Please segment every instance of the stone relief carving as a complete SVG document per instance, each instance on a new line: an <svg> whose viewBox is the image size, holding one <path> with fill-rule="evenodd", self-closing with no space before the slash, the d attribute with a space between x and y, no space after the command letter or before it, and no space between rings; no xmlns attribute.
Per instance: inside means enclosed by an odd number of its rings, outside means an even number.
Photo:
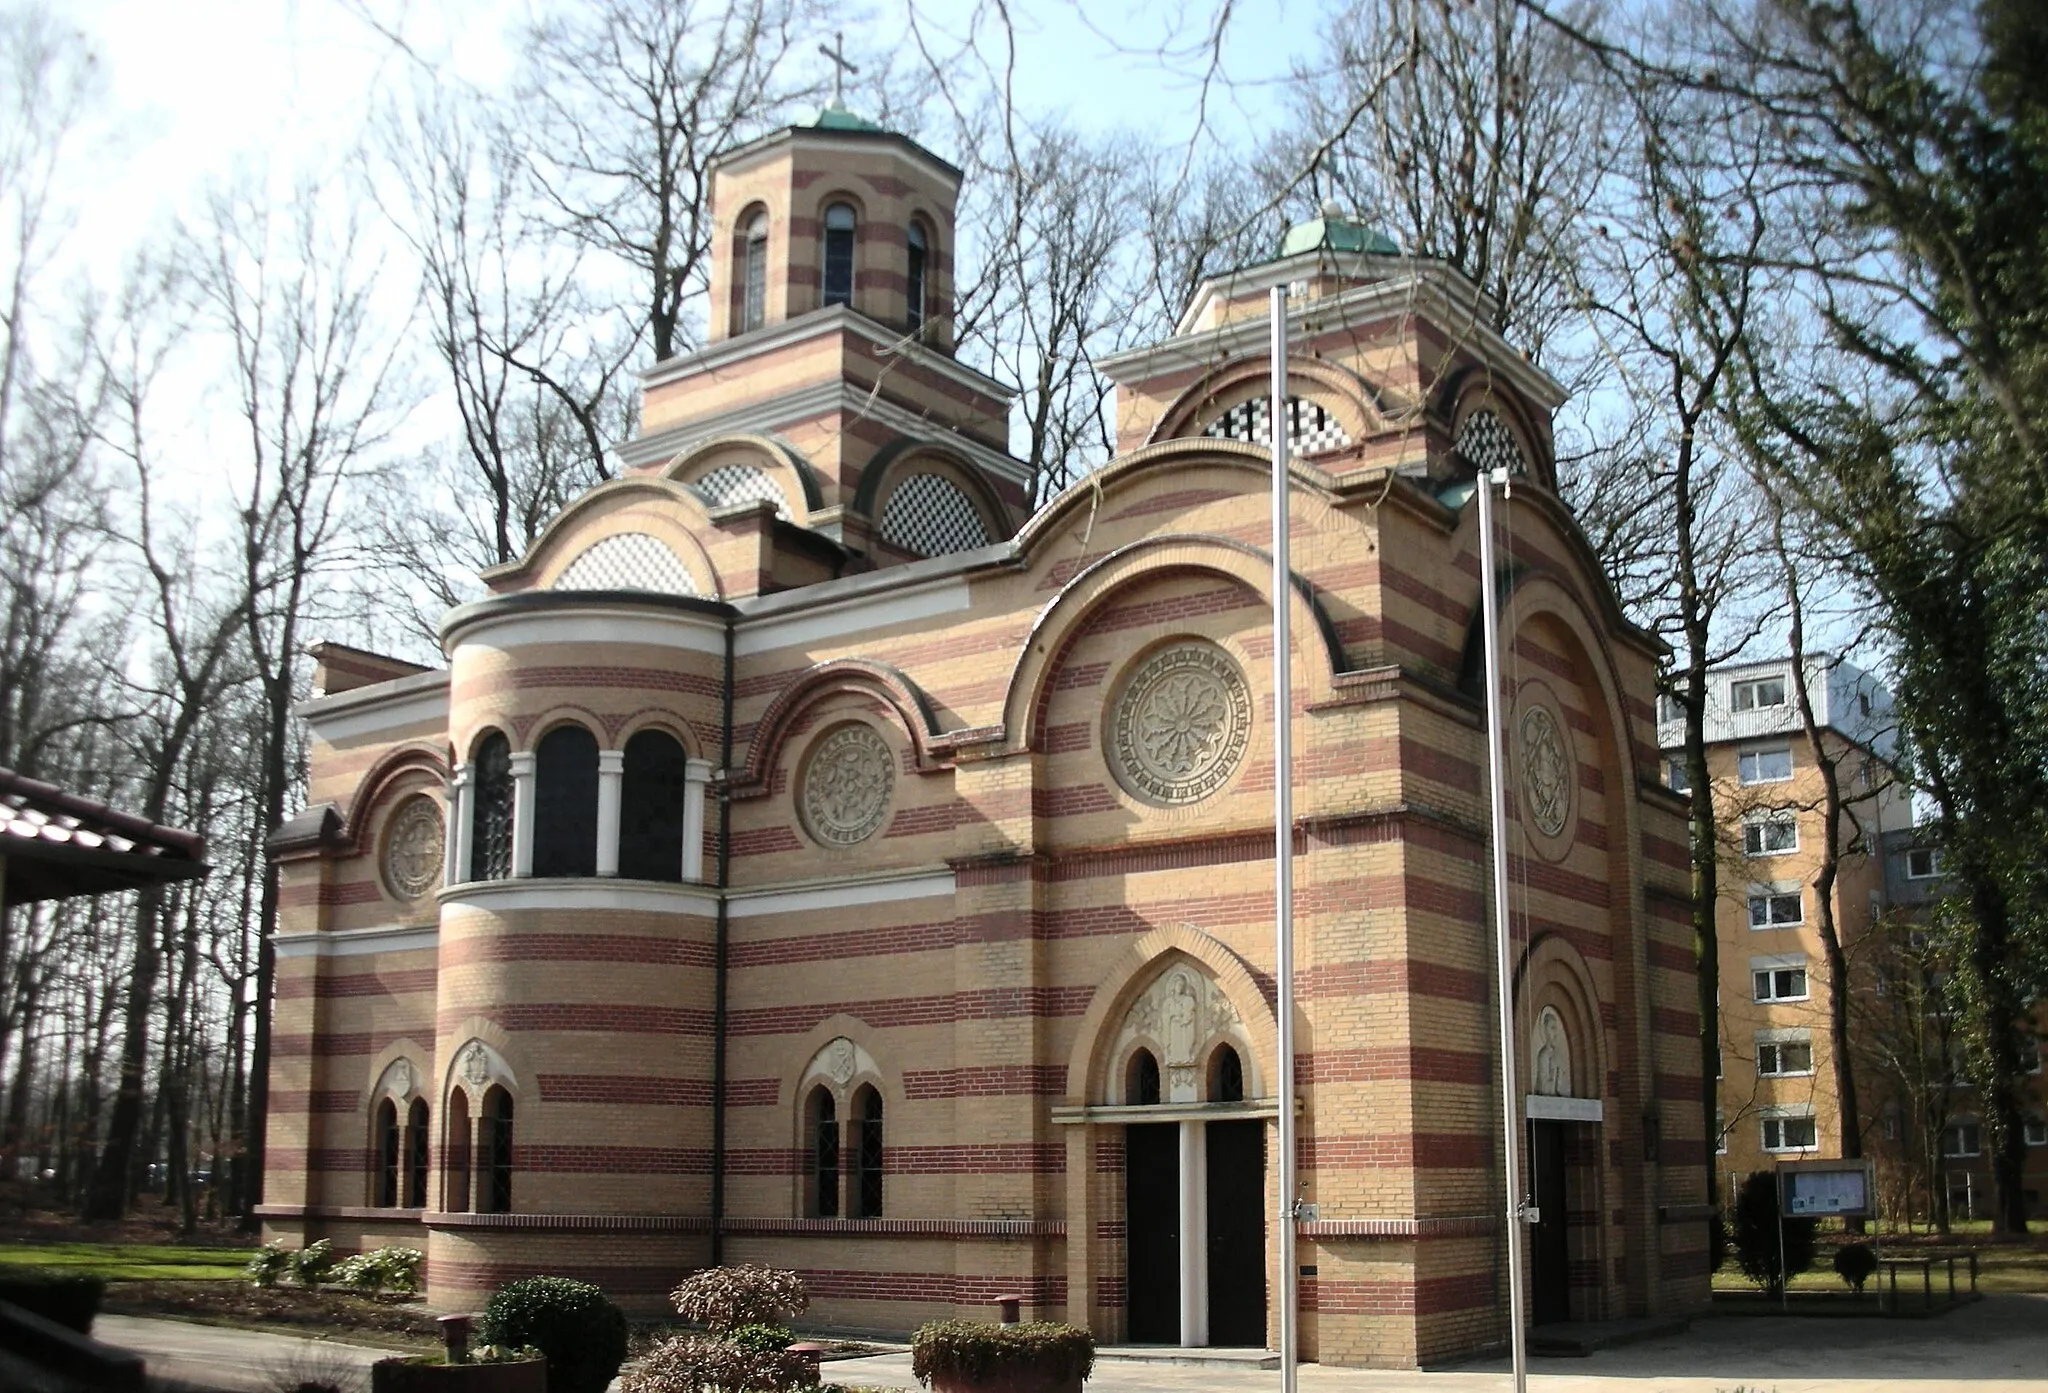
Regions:
<svg viewBox="0 0 2048 1393"><path fill-rule="evenodd" d="M1527 704L1517 723L1520 747L1523 793L1532 823L1548 837L1561 837L1569 824L1576 773L1575 760L1566 737L1546 704Z"/></svg>
<svg viewBox="0 0 2048 1393"><path fill-rule="evenodd" d="M871 727L859 722L842 725L820 740L807 758L801 781L800 807L805 826L815 840L829 846L850 846L866 840L881 827L894 786L894 759L888 744Z"/></svg>
<svg viewBox="0 0 2048 1393"><path fill-rule="evenodd" d="M1540 1095L1569 1097L1572 1093L1572 1073L1569 1040L1559 1012L1554 1007L1544 1006L1538 1014L1533 1031L1534 1057L1531 1091Z"/></svg>
<svg viewBox="0 0 2048 1393"><path fill-rule="evenodd" d="M1182 642L1156 652L1129 677L1113 707L1108 746L1113 772L1129 793L1165 807L1191 804L1209 796L1226 782L1242 762L1251 728L1251 699L1245 679L1230 655L1208 643Z"/></svg>
<svg viewBox="0 0 2048 1393"><path fill-rule="evenodd" d="M457 1061L457 1072L473 1088L481 1089L489 1082L492 1075L492 1058L488 1047L480 1041L472 1040L463 1050Z"/></svg>
<svg viewBox="0 0 2048 1393"><path fill-rule="evenodd" d="M386 1070L379 1092L402 1098L413 1093L415 1081L413 1068L408 1060L402 1058L393 1062Z"/></svg>
<svg viewBox="0 0 2048 1393"><path fill-rule="evenodd" d="M1121 1061L1140 1040L1162 1053L1162 1102L1175 1103L1200 1101L1201 1061L1218 1038L1228 1038L1249 1064L1249 1056L1237 1036L1238 1014L1214 980L1182 961L1161 974L1131 1005L1111 1056Z"/></svg>
<svg viewBox="0 0 2048 1393"><path fill-rule="evenodd" d="M411 900L427 893L441 881L444 863L444 828L441 810L432 797L416 796L406 801L391 818L384 837L383 874L388 887L397 898Z"/></svg>
<svg viewBox="0 0 2048 1393"><path fill-rule="evenodd" d="M848 1037L840 1036L829 1041L812 1056L800 1081L800 1087L817 1078L825 1079L842 1091L857 1075L877 1076L879 1070L872 1056Z"/></svg>

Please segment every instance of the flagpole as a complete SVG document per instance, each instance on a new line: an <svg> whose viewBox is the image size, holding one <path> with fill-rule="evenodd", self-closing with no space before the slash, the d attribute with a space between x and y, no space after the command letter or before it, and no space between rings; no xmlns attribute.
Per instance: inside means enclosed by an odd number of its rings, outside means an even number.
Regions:
<svg viewBox="0 0 2048 1393"><path fill-rule="evenodd" d="M1276 286L1271 289L1271 375L1269 420L1272 456L1272 542L1273 724L1274 730L1276 986L1277 1044L1278 1337L1282 1393L1295 1393L1297 1382L1297 1269L1296 1249L1297 1185L1293 1010L1293 851L1289 505L1286 287Z"/></svg>
<svg viewBox="0 0 2048 1393"><path fill-rule="evenodd" d="M1523 1211L1519 1153L1520 1117L1515 1043L1506 832L1506 796L1499 625L1492 494L1493 472L1481 469L1476 478L1480 540L1481 603L1485 654L1486 718L1502 1097L1505 1210L1510 1306L1510 1335L1513 1384L1516 1393L1525 1393L1527 1376L1524 1321L1523 1246ZM1507 483L1503 470L1498 481Z"/></svg>

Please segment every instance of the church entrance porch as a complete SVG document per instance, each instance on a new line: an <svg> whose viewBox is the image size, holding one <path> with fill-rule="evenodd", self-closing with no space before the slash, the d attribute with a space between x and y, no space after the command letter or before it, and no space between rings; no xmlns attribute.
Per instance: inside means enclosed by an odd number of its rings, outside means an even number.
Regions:
<svg viewBox="0 0 2048 1393"><path fill-rule="evenodd" d="M1258 1120L1183 1120L1128 1124L1125 1128L1126 1277L1128 1338L1133 1343L1173 1344L1185 1347L1232 1346L1263 1347L1266 1339L1265 1122Z"/></svg>

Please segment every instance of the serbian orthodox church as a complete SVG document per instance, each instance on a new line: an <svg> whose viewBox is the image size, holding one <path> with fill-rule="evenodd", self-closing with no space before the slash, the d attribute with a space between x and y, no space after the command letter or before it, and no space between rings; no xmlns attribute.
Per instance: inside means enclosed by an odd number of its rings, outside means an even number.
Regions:
<svg viewBox="0 0 2048 1393"><path fill-rule="evenodd" d="M1555 483L1551 422L1561 388L1492 330L1489 305L1462 277L1335 215L1293 228L1273 259L1203 283L1167 341L1113 359L1118 454L1034 515L1008 437L1009 389L953 357L956 169L912 141L836 111L735 150L715 170L716 246L707 347L652 366L621 474L574 501L439 630L447 666L432 671L331 644L317 650L309 805L272 838L282 877L264 1223L273 1239L422 1247L433 1304L475 1309L496 1285L533 1272L580 1276L650 1311L685 1272L718 1261L797 1268L819 1325L900 1333L934 1317L990 1318L1001 1295L1114 1342L1259 1347L1274 1338L1277 1110L1297 1109L1302 1352L1330 1362L1408 1367L1506 1340L1474 469L1512 472L1502 519L1516 1012L1527 1101L1534 1320L1607 1319L1699 1307L1708 1282L1699 1055L1682 804L1658 785L1652 693L1659 644L1627 622ZM1298 1096L1276 1098L1267 297L1289 288L1293 676Z"/></svg>

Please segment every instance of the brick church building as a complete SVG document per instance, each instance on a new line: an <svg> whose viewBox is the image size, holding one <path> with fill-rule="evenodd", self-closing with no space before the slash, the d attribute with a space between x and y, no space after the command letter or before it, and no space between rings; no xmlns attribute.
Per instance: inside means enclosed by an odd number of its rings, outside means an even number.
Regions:
<svg viewBox="0 0 2048 1393"><path fill-rule="evenodd" d="M799 1269L820 1325L901 1333L932 1317L990 1318L1001 1294L1114 1342L1263 1346L1273 1337L1275 1156L1267 293L1290 286L1296 860L1300 1239L1302 1352L1328 1362L1411 1367L1506 1340L1473 469L1512 468L1505 532L1517 1013L1532 1122L1534 1320L1610 1318L1699 1307L1707 1278L1699 1066L1681 802L1658 784L1652 692L1659 644L1627 622L1555 483L1550 422L1561 388L1489 328L1490 306L1462 277L1334 216L1293 228L1276 258L1205 282L1166 342L1115 358L1117 457L1034 515L1007 443L1010 390L952 356L956 169L913 142L835 110L736 150L717 168L709 346L650 368L623 473L577 499L440 629L447 666L431 671L334 645L317 649L309 806L272 839L283 877L264 1219L270 1237L424 1248L432 1303L472 1309L505 1280L538 1272L584 1277L643 1310L699 1265L749 1261Z"/></svg>

